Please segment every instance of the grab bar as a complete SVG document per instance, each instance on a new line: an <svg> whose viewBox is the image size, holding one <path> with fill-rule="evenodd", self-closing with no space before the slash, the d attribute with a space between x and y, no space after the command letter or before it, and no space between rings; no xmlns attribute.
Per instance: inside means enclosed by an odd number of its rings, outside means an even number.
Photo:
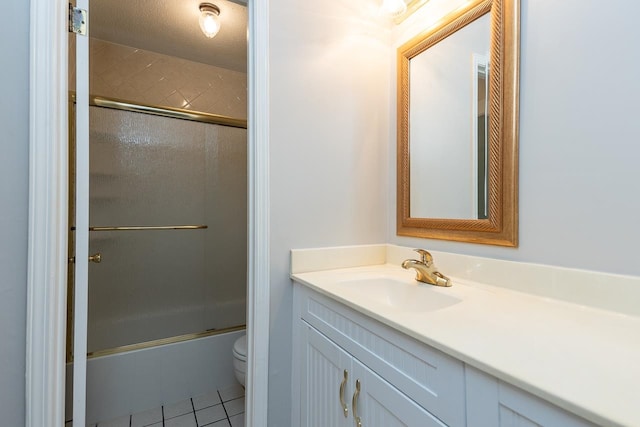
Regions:
<svg viewBox="0 0 640 427"><path fill-rule="evenodd" d="M189 230L206 229L209 227L206 225L172 225L168 226L103 226L89 227L89 231L138 231L161 230ZM75 231L76 227L75 226L70 228Z"/></svg>
<svg viewBox="0 0 640 427"><path fill-rule="evenodd" d="M103 227L89 227L89 231L136 231L159 230L189 230L202 229L206 229L209 227L206 225L174 225L170 226L131 226L111 227L107 226Z"/></svg>

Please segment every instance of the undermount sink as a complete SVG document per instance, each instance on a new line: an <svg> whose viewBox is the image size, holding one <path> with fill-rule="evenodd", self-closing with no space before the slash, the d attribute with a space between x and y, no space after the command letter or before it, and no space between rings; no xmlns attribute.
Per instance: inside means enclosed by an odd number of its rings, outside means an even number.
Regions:
<svg viewBox="0 0 640 427"><path fill-rule="evenodd" d="M337 284L344 290L357 295L354 300L365 300L405 312L426 312L439 310L463 301L459 298L446 294L446 290L434 288L429 285L418 284L414 281L401 280L389 277L373 277L341 281Z"/></svg>

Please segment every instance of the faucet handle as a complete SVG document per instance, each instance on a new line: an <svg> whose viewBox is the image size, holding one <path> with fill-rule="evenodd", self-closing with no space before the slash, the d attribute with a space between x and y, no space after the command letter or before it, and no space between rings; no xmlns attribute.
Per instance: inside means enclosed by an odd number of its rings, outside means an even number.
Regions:
<svg viewBox="0 0 640 427"><path fill-rule="evenodd" d="M414 251L421 255L421 262L427 266L431 266L433 262L433 258L431 254L426 250L422 249L414 249Z"/></svg>

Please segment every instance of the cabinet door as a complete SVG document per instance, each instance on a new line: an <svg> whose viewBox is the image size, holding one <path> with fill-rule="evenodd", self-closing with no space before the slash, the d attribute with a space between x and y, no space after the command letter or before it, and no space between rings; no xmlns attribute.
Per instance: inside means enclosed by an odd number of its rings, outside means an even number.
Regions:
<svg viewBox="0 0 640 427"><path fill-rule="evenodd" d="M300 425L304 427L332 427L351 426L353 421L350 411L350 402L352 377L351 372L351 356L305 322L300 320L300 343L302 347L300 364L301 368Z"/></svg>
<svg viewBox="0 0 640 427"><path fill-rule="evenodd" d="M468 427L484 427L488 426L503 427L595 427L596 425L567 412L522 390L518 389L474 368L466 366L467 397L467 411Z"/></svg>
<svg viewBox="0 0 640 427"><path fill-rule="evenodd" d="M443 423L389 383L355 359L352 361L354 374L352 382L354 393L352 399L352 425L356 427L399 427L403 426L414 427L447 427ZM355 384L359 381L359 387Z"/></svg>

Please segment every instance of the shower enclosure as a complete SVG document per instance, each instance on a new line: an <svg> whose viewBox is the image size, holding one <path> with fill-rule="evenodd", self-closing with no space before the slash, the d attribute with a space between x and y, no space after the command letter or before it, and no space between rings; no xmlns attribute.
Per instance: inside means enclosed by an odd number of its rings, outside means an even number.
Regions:
<svg viewBox="0 0 640 427"><path fill-rule="evenodd" d="M159 395L133 407L128 392L136 395L126 377L136 376L149 365L161 366L162 373L149 371L149 378L139 376L134 380L137 388L164 388L175 394L181 386L185 393L202 392L206 384L174 384L183 376L169 371L199 365L197 369L226 370L218 373L192 372L184 377L207 378L211 381L231 381L231 344L244 328L246 314L246 242L247 182L246 121L176 109L166 109L132 104L104 98L92 98L90 113L89 247L91 256L89 270L87 404L88 421L110 418L112 411L134 411L179 396ZM110 410L108 402L115 399L106 392L120 396ZM123 378L105 386L104 382L119 375ZM180 360L178 367L171 364L173 359ZM68 350L69 360L73 352L69 342ZM70 219L72 240L74 219Z"/></svg>

